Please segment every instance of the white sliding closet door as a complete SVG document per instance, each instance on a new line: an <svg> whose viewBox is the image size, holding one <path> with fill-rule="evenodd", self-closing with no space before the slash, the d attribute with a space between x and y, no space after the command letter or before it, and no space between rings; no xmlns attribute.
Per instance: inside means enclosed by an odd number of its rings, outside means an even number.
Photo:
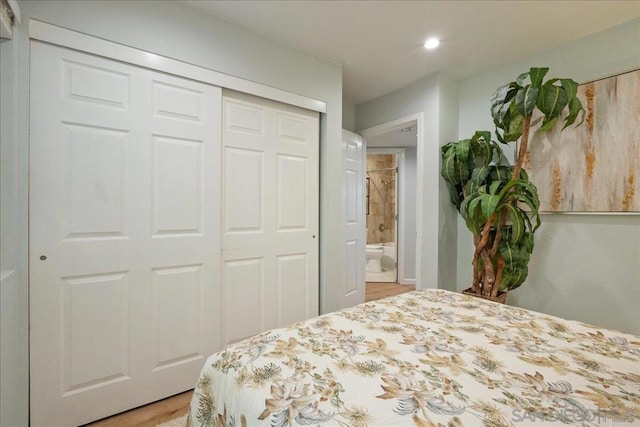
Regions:
<svg viewBox="0 0 640 427"><path fill-rule="evenodd" d="M31 426L75 426L192 388L206 357L219 348L220 172L220 152L221 88L34 41L31 46L30 229Z"/></svg>
<svg viewBox="0 0 640 427"><path fill-rule="evenodd" d="M222 286L222 345L226 344L271 328L282 326L318 315L318 274L319 122L318 113L264 99L225 90L223 96L223 141Z"/></svg>

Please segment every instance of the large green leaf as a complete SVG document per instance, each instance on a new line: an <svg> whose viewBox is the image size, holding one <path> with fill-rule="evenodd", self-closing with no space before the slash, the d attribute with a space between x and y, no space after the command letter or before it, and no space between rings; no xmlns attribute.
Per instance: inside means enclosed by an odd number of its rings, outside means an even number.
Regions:
<svg viewBox="0 0 640 427"><path fill-rule="evenodd" d="M503 184L502 182L498 181L496 182L491 182L488 186L488 190L489 194L496 195L498 194L500 189Z"/></svg>
<svg viewBox="0 0 640 427"><path fill-rule="evenodd" d="M515 96L520 86L514 83L511 83L496 90L491 99L491 113L495 126L500 129L507 130L509 127L512 113L510 109L512 103L511 102ZM501 143L500 136L499 135L498 137Z"/></svg>
<svg viewBox="0 0 640 427"><path fill-rule="evenodd" d="M474 188L471 192L475 192L481 186L482 186L490 171L489 167L483 166L477 167L472 171L470 182L473 184Z"/></svg>
<svg viewBox="0 0 640 427"><path fill-rule="evenodd" d="M481 210L484 217L489 218L495 211L498 205L499 199L498 195L492 194L486 194L479 196Z"/></svg>
<svg viewBox="0 0 640 427"><path fill-rule="evenodd" d="M477 142L481 140L488 142L491 140L491 133L488 131L476 131L471 139L472 144Z"/></svg>
<svg viewBox="0 0 640 427"><path fill-rule="evenodd" d="M523 192L516 192L511 193L506 196L508 196L504 203L511 202L522 204L527 206L533 216L537 215L539 207L539 201L537 197Z"/></svg>
<svg viewBox="0 0 640 427"><path fill-rule="evenodd" d="M523 117L517 110L516 104L511 104L509 115L510 120L509 125L505 130L505 132L502 137L505 143L518 140L522 134L523 130Z"/></svg>
<svg viewBox="0 0 640 427"><path fill-rule="evenodd" d="M520 86L524 86L524 83L527 77L529 77L529 72L526 72L521 74L516 78L515 83Z"/></svg>
<svg viewBox="0 0 640 427"><path fill-rule="evenodd" d="M520 286L524 281L528 274L528 268L527 266L531 255L526 250L523 245L511 243L511 239L504 239L499 246L499 253L505 263L502 279L500 285L500 289L514 289Z"/></svg>
<svg viewBox="0 0 640 427"><path fill-rule="evenodd" d="M534 184L527 180L519 179L515 180L511 180L508 184L503 187L502 192L503 194L512 189L512 188L516 191L526 194L537 195L537 189Z"/></svg>
<svg viewBox="0 0 640 427"><path fill-rule="evenodd" d="M536 101L539 91L538 87L530 86L526 86L518 91L515 98L515 103L518 113L524 117L529 117L532 113L535 107Z"/></svg>
<svg viewBox="0 0 640 427"><path fill-rule="evenodd" d="M499 109L498 114L499 114L497 118L501 120L502 126L499 127L503 129L504 129L508 128L508 125L510 121L511 111L511 106L510 102L506 102L501 105L500 111ZM517 92L513 92L514 94Z"/></svg>
<svg viewBox="0 0 640 427"><path fill-rule="evenodd" d="M557 122L557 117L549 118L550 117L545 117L540 128L539 127L539 131L546 131L550 130L554 128Z"/></svg>
<svg viewBox="0 0 640 427"><path fill-rule="evenodd" d="M525 235L522 241L522 247L530 254L532 254L534 247L534 241L533 232Z"/></svg>
<svg viewBox="0 0 640 427"><path fill-rule="evenodd" d="M481 233L485 221L483 219L481 214L479 210L478 211L474 211L469 215L465 218L465 223L468 229L475 235L477 235Z"/></svg>
<svg viewBox="0 0 640 427"><path fill-rule="evenodd" d="M470 139L464 139L459 141L454 145L457 157L460 162L467 162L469 157L471 141Z"/></svg>
<svg viewBox="0 0 640 427"><path fill-rule="evenodd" d="M544 77L547 73L549 69L550 68L544 67L546 68L530 68L529 74L530 76L532 86L536 87L540 87L542 84Z"/></svg>
<svg viewBox="0 0 640 427"><path fill-rule="evenodd" d="M567 96L568 100L570 100L576 97L577 93L578 86L577 82L576 82L571 79L560 79L561 84Z"/></svg>
<svg viewBox="0 0 640 427"><path fill-rule="evenodd" d="M441 170L441 174L444 179L449 183L454 185L458 183L456 172L456 162L457 160L455 155L455 151L453 152L449 151L443 159Z"/></svg>
<svg viewBox="0 0 640 427"><path fill-rule="evenodd" d="M461 205L460 211L464 219L468 229L474 234L478 234L486 221L486 218L482 215L482 211L480 208L480 204L481 200L477 193L464 199Z"/></svg>
<svg viewBox="0 0 640 427"><path fill-rule="evenodd" d="M511 234L510 239L512 243L516 243L520 241L526 232L525 227L525 223L524 216L527 216L522 211L522 210L511 204L506 204L504 208L507 212L508 217L511 222Z"/></svg>
<svg viewBox="0 0 640 427"><path fill-rule="evenodd" d="M509 93L512 89L510 84L507 84L498 88L492 95L490 101L492 118L496 119L495 118L499 113L505 103Z"/></svg>
<svg viewBox="0 0 640 427"><path fill-rule="evenodd" d="M457 142L449 143L441 148L442 155L441 176L449 183L455 185L459 184L464 185L470 177L473 165L471 161L471 156L470 139L465 139Z"/></svg>
<svg viewBox="0 0 640 427"><path fill-rule="evenodd" d="M493 159L492 160L495 165L498 166L509 164L509 161L505 155L500 145L492 140L493 155Z"/></svg>
<svg viewBox="0 0 640 427"><path fill-rule="evenodd" d="M529 181L519 179L515 180L512 180L502 188L500 195L502 197L507 194L513 189L514 194L521 194L526 195L537 196L537 189L534 184Z"/></svg>
<svg viewBox="0 0 640 427"><path fill-rule="evenodd" d="M536 218L537 224L534 230L539 226L538 207L539 209L539 199L536 187L531 182L523 180L512 180L501 189L499 196L501 205L508 204L514 204L517 209L519 209L515 203L525 203L531 211L531 214Z"/></svg>
<svg viewBox="0 0 640 427"><path fill-rule="evenodd" d="M474 164L478 167L488 167L492 161L493 155L493 147L492 142L481 138L472 146L474 157Z"/></svg>
<svg viewBox="0 0 640 427"><path fill-rule="evenodd" d="M461 195L455 186L449 183L447 183L448 188L450 196L450 200L452 204L456 207L459 212L462 201Z"/></svg>
<svg viewBox="0 0 640 427"><path fill-rule="evenodd" d="M469 161L470 147L470 139L460 140L455 146L456 148L456 153L455 172L457 176L457 182L463 184L469 179L471 173Z"/></svg>
<svg viewBox="0 0 640 427"><path fill-rule="evenodd" d="M569 115L565 119L565 124L562 129L563 130L574 123L576 121L578 114L582 113L581 116L581 120L576 127L583 123L585 115L585 111L582 105L580 100L576 97L575 97L570 100L568 105L569 107Z"/></svg>
<svg viewBox="0 0 640 427"><path fill-rule="evenodd" d="M515 269L504 268L503 274L499 289L503 291L508 290L512 290L516 289L522 285L526 279L528 274L528 267L525 265Z"/></svg>
<svg viewBox="0 0 640 427"><path fill-rule="evenodd" d="M562 110L568 103L568 98L566 93L563 88L556 86L546 84L541 86L538 95L536 105L541 112L545 115L545 121L551 120L558 116Z"/></svg>
<svg viewBox="0 0 640 427"><path fill-rule="evenodd" d="M513 168L510 166L499 166L498 165L490 167L490 176L491 180L497 180L505 182L509 181L512 173Z"/></svg>

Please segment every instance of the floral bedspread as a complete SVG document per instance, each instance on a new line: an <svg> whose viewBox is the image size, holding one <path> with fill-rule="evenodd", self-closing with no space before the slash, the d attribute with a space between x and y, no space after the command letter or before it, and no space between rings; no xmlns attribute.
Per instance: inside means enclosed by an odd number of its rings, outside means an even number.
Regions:
<svg viewBox="0 0 640 427"><path fill-rule="evenodd" d="M343 426L526 426L534 424L613 425L640 425L640 337L600 328L442 290L413 292L357 306L261 334L231 346L209 358L196 384L189 414L188 426L280 426L303 425Z"/></svg>

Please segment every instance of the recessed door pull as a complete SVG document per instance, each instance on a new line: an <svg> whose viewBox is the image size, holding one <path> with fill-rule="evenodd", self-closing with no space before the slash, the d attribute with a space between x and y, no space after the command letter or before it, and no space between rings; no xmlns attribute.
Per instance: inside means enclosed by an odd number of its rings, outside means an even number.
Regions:
<svg viewBox="0 0 640 427"><path fill-rule="evenodd" d="M40 258L40 260L44 261L45 260L48 258L44 255L41 255Z"/></svg>

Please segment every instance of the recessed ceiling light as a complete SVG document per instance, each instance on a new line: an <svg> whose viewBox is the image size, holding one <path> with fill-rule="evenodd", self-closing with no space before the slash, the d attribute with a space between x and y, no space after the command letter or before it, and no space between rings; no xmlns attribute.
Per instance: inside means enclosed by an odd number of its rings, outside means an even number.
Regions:
<svg viewBox="0 0 640 427"><path fill-rule="evenodd" d="M434 49L439 46L440 42L440 41L438 38L434 37L427 39L424 45L425 48L430 50Z"/></svg>

